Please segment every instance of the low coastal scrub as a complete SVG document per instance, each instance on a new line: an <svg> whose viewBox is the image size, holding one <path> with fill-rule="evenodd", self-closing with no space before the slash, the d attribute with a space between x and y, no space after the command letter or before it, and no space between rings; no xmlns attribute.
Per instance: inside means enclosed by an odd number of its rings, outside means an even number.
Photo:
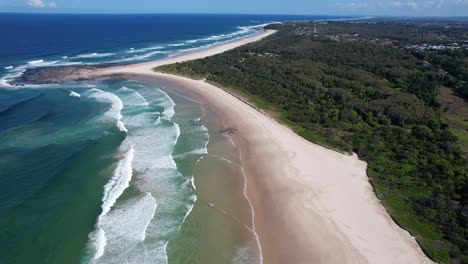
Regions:
<svg viewBox="0 0 468 264"><path fill-rule="evenodd" d="M280 32L263 40L208 58L160 67L156 70L193 77L202 78L262 100L262 107L279 112L279 119L290 126L300 135L314 142L346 152L354 151L369 164L368 174L378 196L397 223L414 235L426 253L433 259L440 262L468 263L468 181L466 160L458 145L458 139L451 131L443 116L438 100L438 89L446 80L435 67L430 66L410 51L396 46L362 41L337 41L312 34L297 34L298 28L302 28L300 32L320 32L319 23L297 23L272 26ZM364 32L367 25L361 24Z"/></svg>

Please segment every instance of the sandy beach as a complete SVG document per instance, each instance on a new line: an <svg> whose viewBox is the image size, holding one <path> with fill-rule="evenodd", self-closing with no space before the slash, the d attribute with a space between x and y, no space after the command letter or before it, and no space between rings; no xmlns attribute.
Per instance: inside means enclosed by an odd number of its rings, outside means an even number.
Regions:
<svg viewBox="0 0 468 264"><path fill-rule="evenodd" d="M154 77L176 83L198 98L203 104L212 109L222 118L225 128L234 128L238 131L232 135L233 142L240 148L242 162L247 181L246 193L251 203L253 211L251 226L258 236L264 264L340 263L431 263L410 234L398 226L391 218L375 195L366 173L366 163L353 156L341 154L312 143L297 135L287 127L279 123L222 89L202 81L152 71L153 67L211 56L263 38L275 32L269 30L257 35L196 52L158 61L103 69L92 75L134 74Z"/></svg>

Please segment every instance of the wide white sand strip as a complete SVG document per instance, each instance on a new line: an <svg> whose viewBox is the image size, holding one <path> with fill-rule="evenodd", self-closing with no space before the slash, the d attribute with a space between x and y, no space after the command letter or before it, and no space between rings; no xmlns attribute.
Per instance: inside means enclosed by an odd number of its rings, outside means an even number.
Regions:
<svg viewBox="0 0 468 264"><path fill-rule="evenodd" d="M239 129L232 137L240 149L244 168L248 178L248 195L252 201L255 213L256 232L259 233L265 264L278 263L308 264L313 263L431 263L410 234L395 224L374 194L366 173L366 163L353 156L344 155L311 143L222 89L202 81L172 75L153 72L152 68L166 64L207 57L262 38L274 32L267 31L262 34L191 54L170 59L103 70L100 74L131 73L158 77L174 82L200 97L202 102L214 110L223 118L225 126Z"/></svg>

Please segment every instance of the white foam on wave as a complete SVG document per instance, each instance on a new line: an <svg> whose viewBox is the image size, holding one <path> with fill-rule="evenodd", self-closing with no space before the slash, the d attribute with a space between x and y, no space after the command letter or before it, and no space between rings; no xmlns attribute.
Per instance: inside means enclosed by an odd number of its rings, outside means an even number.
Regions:
<svg viewBox="0 0 468 264"><path fill-rule="evenodd" d="M222 34L209 36L204 38L196 39L185 41L185 43L194 44L194 43L203 42L218 41L222 41L226 40L229 41L236 37L240 35L247 35L254 32L258 29L267 25L269 24L260 24L262 25L246 26L240 26L236 27L237 31L227 34ZM221 42L216 42L217 44Z"/></svg>
<svg viewBox="0 0 468 264"><path fill-rule="evenodd" d="M198 198L195 194L191 196L190 195L191 204L187 206L187 211L178 229L179 232L182 227L183 223L185 223L186 220L192 211Z"/></svg>
<svg viewBox="0 0 468 264"><path fill-rule="evenodd" d="M111 108L104 114L107 116L112 118L116 120L116 125L119 129L120 131L124 132L128 132L128 131L123 122L121 121L122 117L121 112L123 108L123 103L121 99L117 96L114 94L109 92L105 92L99 89L93 88L87 91L92 93L89 97L94 98L99 101L111 103Z"/></svg>
<svg viewBox="0 0 468 264"><path fill-rule="evenodd" d="M124 52L132 54L136 53L137 55L127 58L123 58L112 61L109 63L114 63L136 61L141 61L146 60L152 58L157 55L164 54L170 54L169 57L171 57L194 50L205 48L220 44L253 34L260 28L268 24L261 24L263 25L247 26L237 27L238 30L232 33L215 35L198 39L188 40L183 42L166 44L165 46L157 46L137 49L131 48ZM188 44L194 44L200 42L209 44L198 47L193 47L186 49L180 49L173 51L162 51L159 49L163 49L166 47L182 47ZM153 52L144 53L148 51L152 51Z"/></svg>
<svg viewBox="0 0 468 264"><path fill-rule="evenodd" d="M102 234L100 242L93 244L96 252L102 252L101 257L93 262L104 263L156 263L167 264L167 245L181 227L192 211L197 198L194 193L195 185L192 178L192 186L187 182L185 177L179 172L174 157L173 152L181 134L181 127L171 119L174 114L175 102L163 91L148 87L132 86L127 84L115 92L123 102L122 120L130 129L121 145L122 150L132 145L134 149L134 155L131 165L135 179L132 183L142 193L136 197L128 198L109 208L103 203L103 213L107 211L107 214L100 217L93 238L90 243ZM193 141L194 153L202 153L207 151L199 143L198 136L194 135L198 140ZM198 126L187 125L197 133L206 133ZM140 95L147 102L149 107L142 108ZM160 115L165 117L157 123L153 120ZM104 245L105 250L97 250L100 245ZM104 200L113 201L109 195ZM123 158L118 164L124 163ZM157 111L160 107L165 109Z"/></svg>
<svg viewBox="0 0 468 264"><path fill-rule="evenodd" d="M166 46L175 47L183 46L186 44L184 43L172 43L174 44L169 44Z"/></svg>
<svg viewBox="0 0 468 264"><path fill-rule="evenodd" d="M69 96L74 97L80 98L82 96L80 94L73 91L70 91Z"/></svg>
<svg viewBox="0 0 468 264"><path fill-rule="evenodd" d="M155 199L150 193L146 193L141 196L127 200L104 216L99 219L99 229L92 234L96 234L95 240L90 239L90 243L94 242L94 250L99 257L91 259L83 259L82 263L129 263L130 259L132 263L162 263L152 256L149 256L145 246L143 244L146 239L146 232L148 224L154 216L157 206ZM164 259L163 255L158 259Z"/></svg>
<svg viewBox="0 0 468 264"><path fill-rule="evenodd" d="M43 67L48 66L54 65L60 62L58 60L52 61L47 61L40 59L42 60L36 60L27 62L27 64L18 66L17 69L20 70L25 70L31 68Z"/></svg>
<svg viewBox="0 0 468 264"><path fill-rule="evenodd" d="M139 92L134 89L132 89L127 87L123 87L119 89L116 91L126 95L126 97L123 103L125 104L123 105L138 106L142 106L147 107L149 104L146 100Z"/></svg>
<svg viewBox="0 0 468 264"><path fill-rule="evenodd" d="M165 54L170 53L167 51L155 51L147 53L140 55L136 55L132 57L115 60L110 63L116 62L115 63L119 62L138 61L145 60L153 57L159 54Z"/></svg>
<svg viewBox="0 0 468 264"><path fill-rule="evenodd" d="M35 64L42 63L45 61L41 59L42 60L39 60L29 61L28 64Z"/></svg>
<svg viewBox="0 0 468 264"><path fill-rule="evenodd" d="M146 195L141 198L131 199L116 207L109 206L115 203L115 197L119 196L120 192L109 190L123 190L128 186L124 184L118 184L117 178L129 184L131 177L125 178L116 176L129 170L123 170L126 158L120 161L113 177L106 186L103 202L103 215L99 219L94 237L104 234L99 243L94 243L96 249L101 245L106 244L106 251L95 250L103 253L93 262L106 263L125 263L129 261L133 263L163 263L167 257L162 245L168 242L150 227L157 208L156 200L151 193L157 192L155 188L138 188ZM131 166L134 171L138 172L139 178L138 182L144 179L150 180L164 175L166 169L158 170L161 165L156 158L165 159L170 163L171 171L175 165L166 157L170 155L174 143L179 134L174 127L167 127L162 130L147 121L155 114L148 112L136 112L130 111L128 115L122 118L133 128L122 144L122 147L131 145L134 150ZM121 95L122 101L130 108L145 101L144 97L135 90L127 87L123 87L117 91ZM153 242L155 238L162 243L153 244L149 250L143 245L149 228ZM100 93L99 89L92 89L94 93ZM164 201L163 207L167 207L167 201ZM127 103L127 99L134 102ZM109 186L118 186L110 189ZM158 197L166 194L160 193Z"/></svg>
<svg viewBox="0 0 468 264"><path fill-rule="evenodd" d="M21 70L11 73L7 74L0 79L0 87L6 87L11 88L16 86L10 83L15 80L17 78L21 77L26 70Z"/></svg>
<svg viewBox="0 0 468 264"><path fill-rule="evenodd" d="M29 84L13 85L12 82L23 75L23 73L29 69L41 67L54 66L64 66L81 64L81 62L71 62L55 60L56 61L47 61L42 59L40 60L36 60L30 61L24 64L15 67L11 66L5 67L9 72L3 76L0 80L0 86L5 87L13 88L17 87L26 88L36 88L41 87L41 85L33 84ZM48 86L55 85L53 84L48 84Z"/></svg>
<svg viewBox="0 0 468 264"><path fill-rule="evenodd" d="M175 103L166 92L165 92L161 90L160 91L162 94L164 99L163 103L159 104L163 107L164 107L164 110L161 115L167 119L171 119L174 115L175 113L174 108L176 105Z"/></svg>
<svg viewBox="0 0 468 264"><path fill-rule="evenodd" d="M192 44L200 42L205 44L200 46L187 48L188 49L180 49L173 52L168 57L174 57L186 53L202 49L205 49L222 44L228 43L235 40L250 36L259 31L256 26L248 27L236 27L240 30L229 34L225 34L215 35L205 38L191 40L185 41L185 43Z"/></svg>
<svg viewBox="0 0 468 264"><path fill-rule="evenodd" d="M82 62L60 62L54 65L55 66L67 66L78 65L82 64Z"/></svg>
<svg viewBox="0 0 468 264"><path fill-rule="evenodd" d="M120 160L114 172L113 176L108 183L104 186L104 194L102 207L102 211L101 215L105 215L109 212L116 202L117 200L129 186L133 173L132 164L134 157L134 148L132 145L127 152L122 160Z"/></svg>
<svg viewBox="0 0 468 264"><path fill-rule="evenodd" d="M137 49L132 48L126 51L128 53L141 53L153 50L159 50L165 48L162 46L152 46L154 47L149 47L145 48Z"/></svg>
<svg viewBox="0 0 468 264"><path fill-rule="evenodd" d="M146 238L146 232L150 223L153 218L156 211L157 204L155 199L150 192L145 193L148 195L154 204L155 205L153 209L151 211L151 216L146 222L143 226L144 228L143 227L144 232L143 232L141 237L141 241L144 241Z"/></svg>
<svg viewBox="0 0 468 264"><path fill-rule="evenodd" d="M139 253L144 253L145 248L142 243L146 240L147 234L147 228L156 211L158 206L153 196L149 193L144 193L143 195L127 200L111 211L100 219L100 227L105 231L106 237L106 247L104 252L96 262L103 263L127 263L130 258L132 263L145 263L145 256Z"/></svg>
<svg viewBox="0 0 468 264"><path fill-rule="evenodd" d="M226 36L225 34L221 34L219 35L213 35L209 37L198 39L190 40L186 41L186 43L193 44L193 43L204 42L216 40L220 40L227 37Z"/></svg>
<svg viewBox="0 0 468 264"><path fill-rule="evenodd" d="M107 57L115 55L114 53L93 53L89 54L83 54L75 56L74 58L96 58Z"/></svg>
<svg viewBox="0 0 468 264"><path fill-rule="evenodd" d="M166 245L171 237L175 234L180 226L183 215L178 219L173 216L181 212L180 210L188 211L188 201L183 197L192 191L183 185L183 188L173 183L179 181L182 176L177 169L177 165L172 157L172 153L175 146L180 135L180 129L178 124L171 122L169 116L162 122L158 124L151 122L154 117L154 113L149 112L137 114L136 116L124 116L125 123L132 127L133 132L129 134L126 140L131 144L139 147L135 157L134 168L138 173L138 178L137 185L140 191L153 194L158 204L158 207L154 217L147 226L147 240L149 244L144 243L148 249L147 253L152 259L148 261L140 261L140 263L167 263ZM147 90L143 95L151 106L163 107L166 112L174 111L167 108L172 108L176 105L167 94L159 90L153 88L149 94ZM131 261L137 258L136 254L132 254ZM122 100L126 101L127 97Z"/></svg>
<svg viewBox="0 0 468 264"><path fill-rule="evenodd" d="M134 156L134 149L132 145L129 150L125 153L123 158L118 163L112 177L104 187L104 193L101 207L102 211L98 218L95 231L90 234L90 245L87 246L94 252L92 259L96 260L102 257L105 252L107 241L106 233L102 225L103 218L106 216L115 204L118 199L128 187L133 174L132 163Z"/></svg>
<svg viewBox="0 0 468 264"><path fill-rule="evenodd" d="M106 235L105 234L104 230L100 227L99 226L95 232L94 232L89 236L91 245L89 246L94 253L92 257L93 261L98 259L104 254L107 243Z"/></svg>
<svg viewBox="0 0 468 264"><path fill-rule="evenodd" d="M170 52L166 51L154 51L152 52L147 53L140 55L135 55L132 57L122 58L110 61L108 62L111 63L118 63L127 62L140 61L148 59L154 57L155 55L162 54L166 54Z"/></svg>

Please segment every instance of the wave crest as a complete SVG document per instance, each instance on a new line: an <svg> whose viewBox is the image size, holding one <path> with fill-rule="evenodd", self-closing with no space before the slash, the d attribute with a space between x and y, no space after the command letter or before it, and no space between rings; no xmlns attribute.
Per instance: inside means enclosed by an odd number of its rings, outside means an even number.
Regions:
<svg viewBox="0 0 468 264"><path fill-rule="evenodd" d="M103 91L99 89L93 88L88 91L89 92L93 93L88 97L93 98L94 98L99 101L104 102L111 103L111 108L104 114L107 116L113 118L117 120L116 124L120 131L124 132L128 132L128 130L125 126L123 122L121 121L122 117L121 110L122 112L123 107L123 103L121 99L116 95L112 93Z"/></svg>

